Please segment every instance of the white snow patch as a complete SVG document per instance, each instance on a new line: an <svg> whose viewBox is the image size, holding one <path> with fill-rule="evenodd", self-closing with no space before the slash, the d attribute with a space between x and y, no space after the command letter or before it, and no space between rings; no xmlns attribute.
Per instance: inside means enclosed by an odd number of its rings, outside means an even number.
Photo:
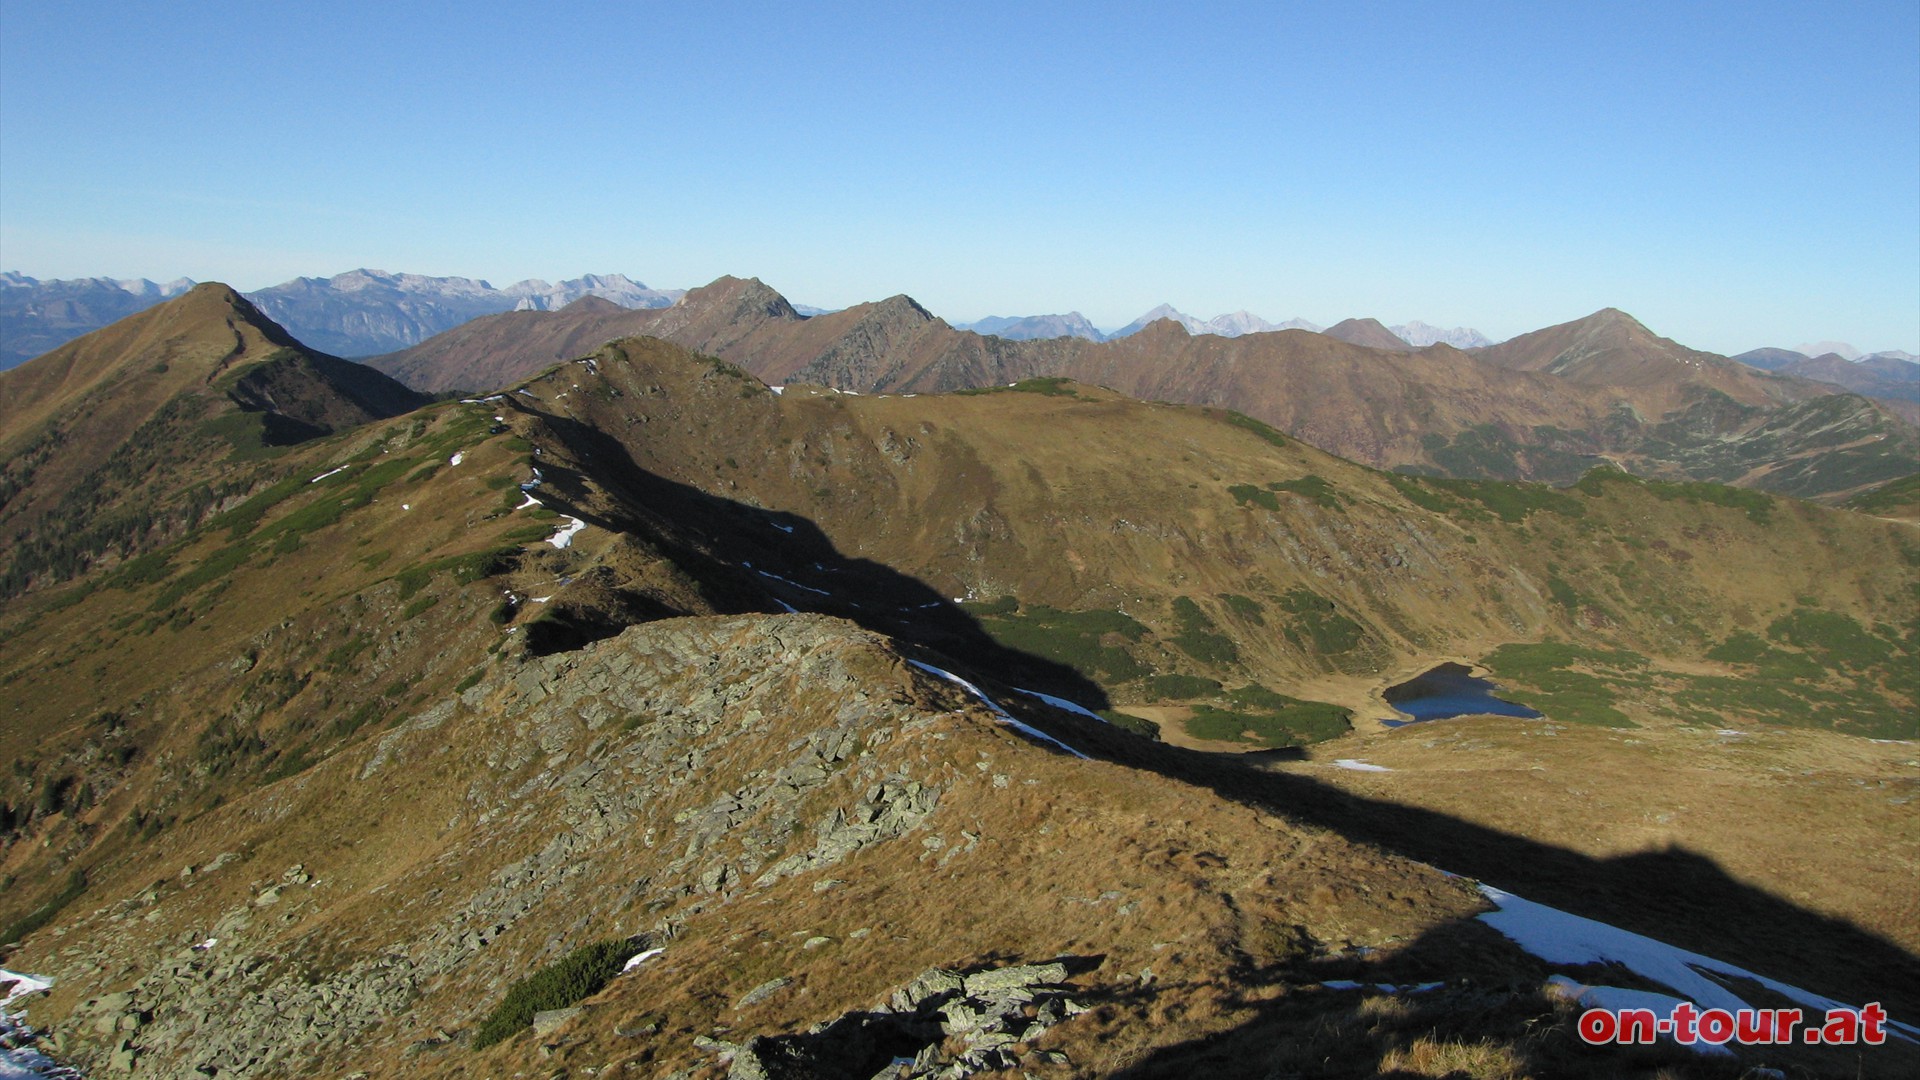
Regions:
<svg viewBox="0 0 1920 1080"><path fill-rule="evenodd" d="M1589 986L1562 975L1553 975L1547 981L1548 986L1574 1000L1585 1009L1598 1008L1612 1010L1647 1009L1657 1017L1670 1016L1675 1008L1683 1003L1682 999L1657 992L1606 986ZM1733 1052L1724 1046L1700 1041L1688 1044L1696 1053L1731 1056Z"/></svg>
<svg viewBox="0 0 1920 1080"><path fill-rule="evenodd" d="M782 395L785 388L783 385L773 385L768 387L769 390L776 395Z"/></svg>
<svg viewBox="0 0 1920 1080"><path fill-rule="evenodd" d="M761 570L754 571L762 576L802 590L824 596L832 596L828 591L804 585L786 578ZM751 564L743 564L749 567Z"/></svg>
<svg viewBox="0 0 1920 1080"><path fill-rule="evenodd" d="M1689 951L1606 924L1521 898L1483 883L1478 889L1500 909L1477 916L1530 953L1549 963L1569 966L1614 962L1672 990L1702 1008L1721 1008L1734 1011L1748 1006L1743 999L1704 973L1749 979L1806 1007L1822 1011L1847 1008L1846 1004L1757 974L1732 964ZM1904 1029L1903 1039L1920 1034L1920 1029L1889 1020L1887 1027Z"/></svg>
<svg viewBox="0 0 1920 1080"><path fill-rule="evenodd" d="M792 534L795 527L777 522L768 522L772 527L788 534Z"/></svg>
<svg viewBox="0 0 1920 1080"><path fill-rule="evenodd" d="M1108 722L1095 713L1069 700L1022 688L1014 687L1017 692L1036 698L1057 709L1076 714L1104 723ZM939 606L936 604L924 606Z"/></svg>
<svg viewBox="0 0 1920 1080"><path fill-rule="evenodd" d="M409 504L403 503L402 506L403 511L411 511L411 505Z"/></svg>
<svg viewBox="0 0 1920 1080"><path fill-rule="evenodd" d="M561 529L546 541L558 549L564 549L570 547L574 536L585 528L586 524L583 520L569 516L569 524Z"/></svg>
<svg viewBox="0 0 1920 1080"><path fill-rule="evenodd" d="M970 682L952 673L917 660L908 660L911 665L956 684L985 704L1002 722L1029 736L1052 744L1079 758L1089 758L1086 754L1053 737L1014 718L976 686Z"/></svg>
<svg viewBox="0 0 1920 1080"><path fill-rule="evenodd" d="M651 959L664 953L664 948L655 947L644 951L628 959L624 964L622 970L623 974L630 971Z"/></svg>
<svg viewBox="0 0 1920 1080"><path fill-rule="evenodd" d="M309 483L316 483L326 478L337 474L346 470L350 466L341 466L319 475L311 479Z"/></svg>
<svg viewBox="0 0 1920 1080"><path fill-rule="evenodd" d="M464 459L464 452L456 452L451 457L449 462L450 466L458 466Z"/></svg>
<svg viewBox="0 0 1920 1080"><path fill-rule="evenodd" d="M526 493L524 502L515 507L516 510L525 509L531 506L539 506L543 505L539 500L529 493Z"/></svg>
<svg viewBox="0 0 1920 1080"><path fill-rule="evenodd" d="M776 603L780 605L788 613L799 613L799 610L785 601L777 597L773 597Z"/></svg>
<svg viewBox="0 0 1920 1080"><path fill-rule="evenodd" d="M200 942L192 947L194 951L203 951L210 950L218 944L218 937L210 937Z"/></svg>
<svg viewBox="0 0 1920 1080"><path fill-rule="evenodd" d="M520 388L515 392L531 397L538 397L530 391L524 388Z"/></svg>
<svg viewBox="0 0 1920 1080"><path fill-rule="evenodd" d="M534 603L546 603L552 599L551 595L548 596L534 597L529 598L529 602Z"/></svg>
<svg viewBox="0 0 1920 1080"><path fill-rule="evenodd" d="M9 1002L24 995L51 989L54 984L53 977L37 976L0 969L0 985L7 985L6 995L0 1002Z"/></svg>
<svg viewBox="0 0 1920 1080"><path fill-rule="evenodd" d="M1332 763L1335 767L1352 771L1373 772L1392 772L1391 768L1354 759L1337 759Z"/></svg>
<svg viewBox="0 0 1920 1080"><path fill-rule="evenodd" d="M1395 994L1405 993L1410 994L1425 993L1442 987L1444 983L1438 981L1407 985L1376 983L1369 984L1348 980L1325 980L1320 984L1328 989L1347 990L1372 989L1382 993Z"/></svg>

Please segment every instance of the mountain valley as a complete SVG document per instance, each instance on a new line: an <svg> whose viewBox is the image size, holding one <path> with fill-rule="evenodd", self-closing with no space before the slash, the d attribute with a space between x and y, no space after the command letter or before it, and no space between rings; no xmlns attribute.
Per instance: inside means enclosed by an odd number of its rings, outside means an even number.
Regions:
<svg viewBox="0 0 1920 1080"><path fill-rule="evenodd" d="M364 366L314 352L224 285L204 285L0 375L5 590L0 593L0 744L15 767L0 785L0 964L54 980L29 1006L49 1049L100 1076L464 1075L1337 1076L1906 1075L1920 1063L1920 912L1909 884L1920 874L1920 537L1896 505L1920 441L1874 404L1682 348L1615 311L1469 354L1446 344L1385 349L1300 330L1201 337L1163 320L1119 341L997 339L953 330L905 297L807 318L759 282L726 279L652 310L599 299L483 317ZM1618 964L1547 962L1496 929L1502 889L1793 984L1725 978L1748 1002L1882 1001L1902 1027L1884 1048L1748 1047L1731 1056L1579 1043L1566 984L1678 989ZM1386 688L1447 660L1487 673L1545 719L1466 718L1391 727ZM506 1005L570 978L588 992L523 1016ZM1878 516L1791 496L1884 499Z"/></svg>

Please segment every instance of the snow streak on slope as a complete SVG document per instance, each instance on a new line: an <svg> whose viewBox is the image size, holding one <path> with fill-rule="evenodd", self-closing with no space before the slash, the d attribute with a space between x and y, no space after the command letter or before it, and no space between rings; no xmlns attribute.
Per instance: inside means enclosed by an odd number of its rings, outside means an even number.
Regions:
<svg viewBox="0 0 1920 1080"><path fill-rule="evenodd" d="M1749 1004L1715 978L1751 980L1802 1005L1819 1010L1845 1009L1845 1004L1757 974L1740 967L1605 924L1524 899L1483 883L1479 890L1500 909L1478 916L1524 949L1548 963L1567 965L1618 963L1640 975L1676 991L1681 997L1703 1008L1744 1009ZM1901 1029L1902 1037L1920 1036L1920 1029L1889 1020L1887 1027ZM1595 987L1591 990L1612 991L1618 988Z"/></svg>
<svg viewBox="0 0 1920 1080"><path fill-rule="evenodd" d="M1079 758L1088 758L1088 755L1045 733L1014 718L974 684L950 672L916 660L908 661L915 667L956 684L983 703L1004 723L1032 737L1054 745Z"/></svg>

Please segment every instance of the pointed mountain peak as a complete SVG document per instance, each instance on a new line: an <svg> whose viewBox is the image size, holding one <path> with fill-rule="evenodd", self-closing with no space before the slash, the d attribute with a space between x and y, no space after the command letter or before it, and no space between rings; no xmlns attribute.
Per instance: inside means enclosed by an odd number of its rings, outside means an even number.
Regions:
<svg viewBox="0 0 1920 1080"><path fill-rule="evenodd" d="M1349 318L1322 331L1324 335L1353 344L1369 348L1401 352L1410 351L1412 347L1377 320L1370 318Z"/></svg>
<svg viewBox="0 0 1920 1080"><path fill-rule="evenodd" d="M876 312L894 315L903 315L923 321L931 321L936 317L911 297L905 294L897 294L881 301L874 305Z"/></svg>
<svg viewBox="0 0 1920 1080"><path fill-rule="evenodd" d="M561 310L579 314L588 314L597 313L610 314L627 310L620 305L599 295L587 294L565 305Z"/></svg>
<svg viewBox="0 0 1920 1080"><path fill-rule="evenodd" d="M1658 336L1635 317L1619 308L1606 307L1582 319L1576 320L1571 325L1592 329L1622 330L1650 337Z"/></svg>
<svg viewBox="0 0 1920 1080"><path fill-rule="evenodd" d="M674 306L700 309L725 305L740 311L753 311L770 317L798 319L802 318L784 296L755 277L741 278L724 274L707 285L689 290Z"/></svg>

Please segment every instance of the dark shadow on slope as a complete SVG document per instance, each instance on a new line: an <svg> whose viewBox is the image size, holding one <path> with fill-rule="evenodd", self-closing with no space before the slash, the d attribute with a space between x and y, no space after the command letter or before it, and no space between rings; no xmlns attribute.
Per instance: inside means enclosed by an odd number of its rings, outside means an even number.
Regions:
<svg viewBox="0 0 1920 1080"><path fill-rule="evenodd" d="M1239 1015L1237 1024L1211 1035L1157 1048L1113 1075L1120 1080L1180 1080L1197 1075L1223 1080L1521 1075L1589 1080L1641 1077L1647 1080L1733 1080L1761 1075L1840 1076L1896 1080L1920 1071L1920 1047L1890 1039L1880 1047L1738 1046L1734 1056L1708 1056L1663 1038L1651 1045L1588 1045L1574 1026L1584 1006L1546 986L1556 973L1588 986L1662 989L1617 965L1551 966L1527 954L1478 918L1442 924L1376 958L1344 950L1293 963L1236 971L1221 1005ZM1151 1015L1158 986L1136 984L1090 997L1094 1003ZM1755 1008L1793 1007L1786 998L1743 995ZM1816 1027L1824 1017L1818 1010L1804 1009Z"/></svg>
<svg viewBox="0 0 1920 1080"><path fill-rule="evenodd" d="M543 460L540 496L552 508L596 527L633 536L670 555L698 585L703 602L722 613L775 612L789 608L838 616L912 646L933 651L1009 683L1056 694L1097 710L1110 704L1101 686L1064 664L1004 647L987 634L979 622L924 582L871 559L845 557L818 526L800 515L756 508L653 473L634 463L625 445L594 427L566 417L541 413L538 418L580 459L592 464L594 481L631 512L614 521L568 506L585 488L570 469ZM565 624L538 633L539 652L557 651L618 633L627 625L689 612L628 590L628 598L606 602L591 611L564 606L547 620Z"/></svg>
<svg viewBox="0 0 1920 1080"><path fill-rule="evenodd" d="M1089 729L1081 746L1110 758L1212 789L1223 797L1314 825L1501 888L1525 898L1608 923L1854 1005L1878 1000L1903 1023L1920 1022L1920 960L1897 944L1849 921L1809 910L1730 876L1710 857L1679 847L1601 859L1426 809L1359 796L1303 776L1270 769L1244 759L1099 736ZM1887 897L1889 904L1911 904L1911 897Z"/></svg>

